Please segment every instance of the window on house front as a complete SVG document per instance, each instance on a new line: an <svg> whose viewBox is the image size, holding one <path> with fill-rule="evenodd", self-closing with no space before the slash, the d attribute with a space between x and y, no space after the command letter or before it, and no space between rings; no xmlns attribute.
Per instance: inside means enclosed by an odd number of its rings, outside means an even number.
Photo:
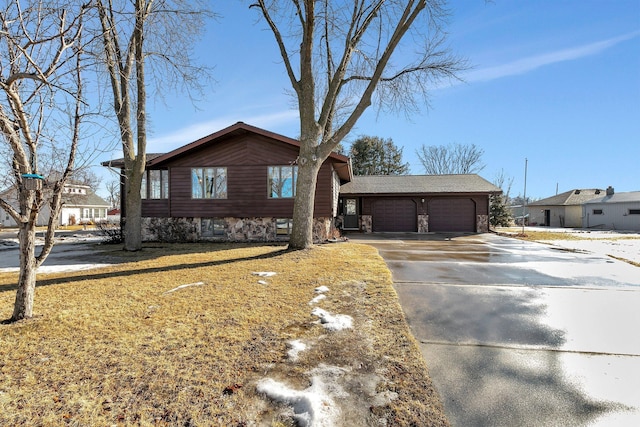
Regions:
<svg viewBox="0 0 640 427"><path fill-rule="evenodd" d="M629 209L629 214L632 215L640 215L640 209Z"/></svg>
<svg viewBox="0 0 640 427"><path fill-rule="evenodd" d="M593 215L603 215L603 210L601 209L593 209Z"/></svg>
<svg viewBox="0 0 640 427"><path fill-rule="evenodd" d="M297 170L297 166L270 166L268 169L268 198L291 198L295 197L296 191Z"/></svg>
<svg viewBox="0 0 640 427"><path fill-rule="evenodd" d="M227 169L222 167L214 167L212 168L192 168L192 198L197 199L227 199Z"/></svg>
<svg viewBox="0 0 640 427"><path fill-rule="evenodd" d="M220 218L201 218L201 233L202 237L207 237L224 236L225 232L226 226L224 219Z"/></svg>
<svg viewBox="0 0 640 427"><path fill-rule="evenodd" d="M167 199L169 190L169 171L165 169L163 170L146 170L143 175L141 186L141 197L144 199Z"/></svg>
<svg viewBox="0 0 640 427"><path fill-rule="evenodd" d="M291 219L283 218L280 218L276 219L276 235L279 236L286 236L290 235L292 227L293 220Z"/></svg>

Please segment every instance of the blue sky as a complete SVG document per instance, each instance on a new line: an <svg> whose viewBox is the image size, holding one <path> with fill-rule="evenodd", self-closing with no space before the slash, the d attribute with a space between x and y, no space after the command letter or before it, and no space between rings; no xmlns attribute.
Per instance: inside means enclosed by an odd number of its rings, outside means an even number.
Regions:
<svg viewBox="0 0 640 427"><path fill-rule="evenodd" d="M527 158L527 196L542 198L576 188L605 188L610 185L618 191L640 191L640 0L494 0L460 0L450 2L449 42L453 52L466 58L473 68L463 74L464 82L433 89L429 107L407 119L404 114L380 115L372 109L365 114L345 143L345 147L361 134L390 138L401 148L413 174L425 173L414 151L422 145L473 144L483 149L485 168L480 175L492 182L501 170L514 180L510 195L523 194L525 162ZM256 23L257 11L247 9L247 2L223 1L213 5L220 18L209 23L205 37L196 47L197 61L214 67L215 83L195 108L188 99L177 94L167 97L167 103L149 101L150 130L148 152L166 152L237 122L241 121L292 137L299 135L298 117L292 99L287 93L290 87L271 34L261 22ZM122 156L118 149L98 160Z"/></svg>

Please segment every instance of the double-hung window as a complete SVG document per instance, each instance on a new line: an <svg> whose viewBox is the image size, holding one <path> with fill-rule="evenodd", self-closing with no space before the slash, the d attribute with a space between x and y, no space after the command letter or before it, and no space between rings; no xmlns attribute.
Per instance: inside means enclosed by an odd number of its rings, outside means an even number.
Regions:
<svg viewBox="0 0 640 427"><path fill-rule="evenodd" d="M192 168L192 198L197 199L227 199L227 169L223 167L211 167L209 168Z"/></svg>
<svg viewBox="0 0 640 427"><path fill-rule="evenodd" d="M292 198L296 196L297 166L270 166L268 169L268 198Z"/></svg>

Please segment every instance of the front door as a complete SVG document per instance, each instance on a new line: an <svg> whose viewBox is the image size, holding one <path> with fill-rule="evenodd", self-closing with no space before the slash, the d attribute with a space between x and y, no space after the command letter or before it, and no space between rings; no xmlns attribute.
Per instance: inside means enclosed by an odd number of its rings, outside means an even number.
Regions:
<svg viewBox="0 0 640 427"><path fill-rule="evenodd" d="M344 199L344 220L343 229L358 229L357 199Z"/></svg>
<svg viewBox="0 0 640 427"><path fill-rule="evenodd" d="M546 210L544 210L545 221L544 225L546 226L550 226L551 217L550 214L550 210L548 209Z"/></svg>

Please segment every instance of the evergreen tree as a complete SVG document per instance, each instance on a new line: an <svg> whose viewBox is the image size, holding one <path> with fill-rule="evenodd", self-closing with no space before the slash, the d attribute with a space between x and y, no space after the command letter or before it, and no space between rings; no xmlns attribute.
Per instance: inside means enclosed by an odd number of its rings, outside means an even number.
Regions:
<svg viewBox="0 0 640 427"><path fill-rule="evenodd" d="M495 185L503 190L502 194L494 194L490 195L490 203L489 222L492 227L502 226L509 226L513 222L513 218L509 206L513 205L510 193L513 182L513 178L506 175L503 168L496 177L493 183Z"/></svg>
<svg viewBox="0 0 640 427"><path fill-rule="evenodd" d="M365 136L360 136L352 145L349 151L349 157L351 157L354 175L405 175L409 173L409 164L402 161L402 148L398 148L391 139L383 139L379 137Z"/></svg>
<svg viewBox="0 0 640 427"><path fill-rule="evenodd" d="M490 225L494 227L501 226L509 226L512 222L513 219L506 202L507 197L501 194L492 194L490 197L490 206L489 219Z"/></svg>

